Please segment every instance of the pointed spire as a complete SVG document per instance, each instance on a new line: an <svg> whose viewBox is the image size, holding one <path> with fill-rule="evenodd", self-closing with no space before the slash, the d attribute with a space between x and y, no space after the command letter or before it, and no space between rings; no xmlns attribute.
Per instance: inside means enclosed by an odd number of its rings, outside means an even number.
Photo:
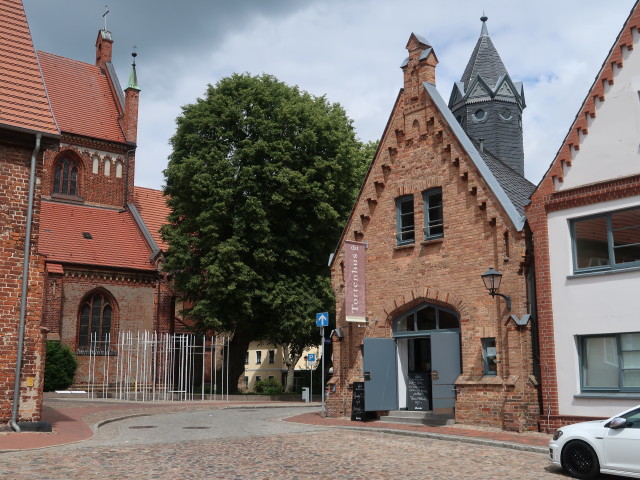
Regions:
<svg viewBox="0 0 640 480"><path fill-rule="evenodd" d="M463 74L461 80L464 84L465 90L469 87L470 83L476 76L480 76L491 88L495 87L499 79L507 73L506 69L502 61L489 36L486 24L487 18L484 14L480 19L482 22L481 34Z"/></svg>
<svg viewBox="0 0 640 480"><path fill-rule="evenodd" d="M482 21L481 36L488 36L488 30L486 24L486 22L488 19L483 10L483 16L479 19Z"/></svg>
<svg viewBox="0 0 640 480"><path fill-rule="evenodd" d="M136 69L136 65L135 60L137 56L137 54L135 51L136 47L134 46L134 50L131 55L132 55L133 59L132 67L129 78L127 89L132 88L137 89L135 90L140 90L138 83Z"/></svg>

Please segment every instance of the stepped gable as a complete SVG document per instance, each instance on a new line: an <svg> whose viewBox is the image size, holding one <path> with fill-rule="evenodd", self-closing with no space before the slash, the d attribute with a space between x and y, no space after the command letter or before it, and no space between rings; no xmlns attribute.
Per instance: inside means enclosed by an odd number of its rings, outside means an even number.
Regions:
<svg viewBox="0 0 640 480"><path fill-rule="evenodd" d="M85 205L78 205L42 200L39 250L49 262L129 269L153 271L154 267L149 260L152 252L129 211L92 207Z"/></svg>
<svg viewBox="0 0 640 480"><path fill-rule="evenodd" d="M620 69L624 67L623 54L623 49L634 50L633 31L640 32L640 9L638 1L636 2L601 67L578 112L551 165L540 182L540 186L548 176L555 182L563 182L564 173L564 166L571 166L573 159L572 152L580 149L581 136L588 135L588 125L591 119L595 118L597 113L596 101L605 102L607 87L614 84L614 69Z"/></svg>
<svg viewBox="0 0 640 480"><path fill-rule="evenodd" d="M5 0L0 3L0 62L2 66L0 70L0 124L22 130L41 132L49 136L56 136L60 134L50 107L23 7L21 0Z"/></svg>
<svg viewBox="0 0 640 480"><path fill-rule="evenodd" d="M117 105L118 99L114 97L106 75L98 66L39 51L38 55L47 89L55 117L62 132L103 140L122 143L126 142L124 134L118 120L121 115Z"/></svg>

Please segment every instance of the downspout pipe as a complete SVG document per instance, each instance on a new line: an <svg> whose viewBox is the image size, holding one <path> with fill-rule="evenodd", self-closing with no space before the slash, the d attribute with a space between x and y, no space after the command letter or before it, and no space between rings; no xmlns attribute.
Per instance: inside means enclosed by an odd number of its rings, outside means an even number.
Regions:
<svg viewBox="0 0 640 480"><path fill-rule="evenodd" d="M35 146L31 158L29 187L25 241L23 270L22 279L18 341L14 386L14 394L10 424L14 431L21 432L17 420L20 397L20 384L26 316L28 281L31 241L31 231L33 212L33 206L35 190L36 160L38 154L40 150L42 134L37 132Z"/></svg>

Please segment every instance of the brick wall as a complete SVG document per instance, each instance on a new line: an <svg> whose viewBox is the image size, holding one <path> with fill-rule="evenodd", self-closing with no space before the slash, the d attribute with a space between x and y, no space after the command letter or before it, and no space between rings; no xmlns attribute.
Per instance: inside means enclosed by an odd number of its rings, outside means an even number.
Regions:
<svg viewBox="0 0 640 480"><path fill-rule="evenodd" d="M126 150L127 146L98 141L81 140L77 138L64 136L59 149L49 150L45 153L44 169L42 179L42 195L49 198L59 198L68 201L83 201L87 204L117 207L123 207L132 197L134 177L134 154ZM58 161L65 156L74 161L79 168L78 183L78 192L76 198L53 193L55 169Z"/></svg>
<svg viewBox="0 0 640 480"><path fill-rule="evenodd" d="M344 308L344 267L341 241L332 266L332 283L336 298L336 318L345 335L343 339L334 338L334 376L331 382L327 411L331 416L349 416L351 408L351 386L354 381L363 381L361 347L364 337L390 337L394 319L422 302L448 307L460 316L462 373L457 382L456 419L517 430L536 430L539 416L536 380L532 376L533 370L531 334L528 329L516 329L511 322L503 300L489 296L479 275L492 265L503 274L501 292L512 297L514 314L520 317L528 311L525 256L526 252L525 234L516 230L439 113L424 89L409 89L401 92L342 239L367 242L366 261L366 286L368 326L346 324ZM443 239L421 242L423 220L422 191L441 186L445 225ZM396 245L396 198L408 194L414 194L416 244L400 247ZM493 378L482 375L482 337L496 337L498 357L498 376Z"/></svg>
<svg viewBox="0 0 640 480"><path fill-rule="evenodd" d="M10 420L13 400L20 311L21 285L26 227L31 153L35 144L35 139L31 145L20 146L0 142L0 196L2 203L0 210L0 424ZM18 415L19 421L35 421L40 419L41 412L44 350L44 334L40 327L44 271L44 263L37 253L37 245L39 218L39 188L35 196L29 271L29 284L21 381L20 404ZM38 175L41 175L41 155L38 162Z"/></svg>
<svg viewBox="0 0 640 480"><path fill-rule="evenodd" d="M64 276L50 273L47 278L47 305L56 306L46 310L42 321L60 336L60 340L75 351L78 346L78 323L80 303L91 293L97 291L103 292L111 299L113 309L111 331L111 344L116 345L118 332L123 331L130 331L134 332L157 329L157 293L158 285L154 273L135 275L130 273L94 270L93 271L73 269L66 266ZM76 383L86 383L89 358L83 355L78 356L79 366L76 376ZM56 289L51 287L57 285Z"/></svg>

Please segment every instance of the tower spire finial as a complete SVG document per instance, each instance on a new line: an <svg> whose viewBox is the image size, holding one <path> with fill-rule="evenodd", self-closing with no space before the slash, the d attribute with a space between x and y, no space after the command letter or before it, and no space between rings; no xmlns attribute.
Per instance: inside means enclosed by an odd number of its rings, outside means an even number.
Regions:
<svg viewBox="0 0 640 480"><path fill-rule="evenodd" d="M105 5L105 11L102 15L102 16L104 19L104 30L107 31L107 17L109 13L108 5Z"/></svg>
<svg viewBox="0 0 640 480"><path fill-rule="evenodd" d="M136 68L136 60L137 54L136 50L137 48L134 44L133 51L131 55L133 59L132 67L129 78L127 89L131 88L135 89L140 90L140 88L138 84Z"/></svg>
<svg viewBox="0 0 640 480"><path fill-rule="evenodd" d="M486 24L486 22L488 19L483 10L483 14L481 18L480 19L482 22L481 36L488 36L488 30Z"/></svg>

